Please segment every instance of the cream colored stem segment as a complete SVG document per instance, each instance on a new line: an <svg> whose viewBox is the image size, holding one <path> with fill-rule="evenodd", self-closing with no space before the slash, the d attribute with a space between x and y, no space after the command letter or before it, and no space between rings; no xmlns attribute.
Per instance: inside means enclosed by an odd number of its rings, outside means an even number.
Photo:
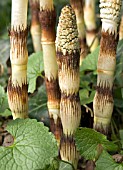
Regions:
<svg viewBox="0 0 123 170"><path fill-rule="evenodd" d="M11 16L12 18L11 25L12 29L13 27L18 30L20 29L18 28L23 26L24 30L27 26L27 10L28 0L12 0L12 12Z"/></svg>
<svg viewBox="0 0 123 170"><path fill-rule="evenodd" d="M35 53L36 52L42 51L41 50L40 38L41 36L41 29L40 25L32 25L31 28L31 32L33 43Z"/></svg>
<svg viewBox="0 0 123 170"><path fill-rule="evenodd" d="M54 10L53 1L54 0L40 0L40 10L43 9L43 10L47 9L51 11L53 8Z"/></svg>
<svg viewBox="0 0 123 170"><path fill-rule="evenodd" d="M96 19L95 12L95 0L85 0L84 15L85 24L87 28L88 32L89 31L96 29L96 22L95 17Z"/></svg>
<svg viewBox="0 0 123 170"><path fill-rule="evenodd" d="M50 81L51 79L55 79L55 81L58 75L56 58L55 43L50 44L49 45L47 41L45 45L45 43L42 43L43 55L44 63L45 77Z"/></svg>

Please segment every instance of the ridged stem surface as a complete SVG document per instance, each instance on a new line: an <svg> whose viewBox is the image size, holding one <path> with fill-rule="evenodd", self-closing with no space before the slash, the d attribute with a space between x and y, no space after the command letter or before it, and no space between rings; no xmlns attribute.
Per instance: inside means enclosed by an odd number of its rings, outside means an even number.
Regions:
<svg viewBox="0 0 123 170"><path fill-rule="evenodd" d="M113 100L112 89L113 85L115 68L116 64L116 58L117 38L117 34L118 24L119 18L118 20L121 5L121 1L116 2L116 0L111 0L110 2L102 0L100 0L101 15L102 21L102 32L100 46L100 51L98 61L97 72L98 70L97 84L97 88L93 103L94 111L94 128L99 131L107 135L109 130L110 123L113 110L114 101ZM110 9L110 13L109 15L109 11Z"/></svg>
<svg viewBox="0 0 123 170"><path fill-rule="evenodd" d="M56 55L55 42L56 35L55 31L56 17L55 9L53 5L53 1L51 0L40 0L40 12L39 16L42 29L41 36L41 41L43 52L44 67L45 75L45 81L48 99L47 104L49 113L50 121L50 128L53 133L54 133L56 138L59 143L62 132L62 127L60 117L60 96L61 96L59 88L58 79L58 68L56 59Z"/></svg>
<svg viewBox="0 0 123 170"><path fill-rule="evenodd" d="M60 150L61 158L66 161L68 161L73 164L76 170L79 157L79 155L76 149L75 143L73 137L73 135L79 125L81 116L81 108L79 96L78 91L79 93L79 81L80 83L79 74L79 67L80 57L78 33L77 28L75 12L73 10L70 6L65 6L62 10L60 15L59 22L57 29L56 48L57 52L58 72L59 80L59 84L61 91L60 113L63 128L63 132L64 134L62 138L60 146Z"/></svg>
<svg viewBox="0 0 123 170"><path fill-rule="evenodd" d="M27 23L27 7L28 1L26 0L12 0L12 8L11 29L9 30L10 42L10 57L12 68L12 74L9 80L8 87L8 100L9 106L12 112L13 118L13 119L20 118L24 118L28 117L28 98L27 79L27 63L28 59L27 42L27 36L28 32Z"/></svg>

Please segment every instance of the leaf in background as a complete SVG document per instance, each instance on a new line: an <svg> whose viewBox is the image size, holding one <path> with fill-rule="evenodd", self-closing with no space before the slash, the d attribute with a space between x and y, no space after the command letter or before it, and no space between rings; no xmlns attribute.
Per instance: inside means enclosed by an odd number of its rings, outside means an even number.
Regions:
<svg viewBox="0 0 123 170"><path fill-rule="evenodd" d="M10 51L10 46L9 39L5 40L0 40L0 63L2 63L5 67L6 64L7 59L8 60L10 53L9 55Z"/></svg>
<svg viewBox="0 0 123 170"><path fill-rule="evenodd" d="M61 161L60 163L59 170L73 170L73 169L72 165L68 164L70 163L64 162Z"/></svg>
<svg viewBox="0 0 123 170"><path fill-rule="evenodd" d="M28 60L27 71L28 84L29 84L28 88L28 92L33 93L35 91L36 87L36 80L38 76L42 76L41 72L44 70L43 59L43 53L41 52L36 52L38 53L33 53L29 58Z"/></svg>
<svg viewBox="0 0 123 170"><path fill-rule="evenodd" d="M119 163L116 163L113 159L110 154L109 154L105 151L103 151L99 158L96 162L96 166L95 170L123 170L123 164Z"/></svg>
<svg viewBox="0 0 123 170"><path fill-rule="evenodd" d="M12 146L4 147L0 147L0 169L3 170L15 170L19 169L24 170L30 170L41 169L45 168L46 165L50 164L51 159L58 156L58 152L57 143L53 134L49 132L48 128L43 125L43 123L30 119L16 119L8 124L7 129L8 132L11 133L14 138L14 142Z"/></svg>
<svg viewBox="0 0 123 170"><path fill-rule="evenodd" d="M6 116L4 117L11 115L11 113L9 109L7 108L9 108L8 103L7 94L5 92L3 87L1 85L0 88L0 115L2 116Z"/></svg>
<svg viewBox="0 0 123 170"><path fill-rule="evenodd" d="M81 156L82 156L87 160L96 160L101 153L103 149L110 151L116 151L118 149L117 145L114 144L114 143L107 140L106 136L100 133L95 131L95 130L88 128L81 128L77 129L77 130L75 134L75 141L78 151L79 151Z"/></svg>
<svg viewBox="0 0 123 170"><path fill-rule="evenodd" d="M97 68L97 64L99 52L100 47L97 47L96 50L88 55L87 56L83 61L81 66L80 67L80 71L85 71L90 70L95 71Z"/></svg>
<svg viewBox="0 0 123 170"><path fill-rule="evenodd" d="M94 92L93 90L89 96L89 91L87 89L83 89L79 91L79 93L81 105L89 104L89 103L93 102L94 94L95 96L95 90Z"/></svg>
<svg viewBox="0 0 123 170"><path fill-rule="evenodd" d="M49 123L48 117L47 102L46 90L44 85L42 85L39 89L38 87L38 91L37 94L32 97L29 98L29 117L37 119L38 121L42 121L46 124L48 125Z"/></svg>
<svg viewBox="0 0 123 170"><path fill-rule="evenodd" d="M0 85L4 87L6 87L8 78L7 64L6 63L9 57L10 49L9 39L4 39L6 40L0 40L0 72L1 76L0 74ZM1 72L1 67L3 71L1 75Z"/></svg>

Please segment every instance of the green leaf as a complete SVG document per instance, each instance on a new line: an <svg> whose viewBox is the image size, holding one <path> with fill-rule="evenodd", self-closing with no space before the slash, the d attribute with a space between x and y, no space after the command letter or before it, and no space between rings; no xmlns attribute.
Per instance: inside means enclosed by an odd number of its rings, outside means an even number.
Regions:
<svg viewBox="0 0 123 170"><path fill-rule="evenodd" d="M57 143L52 133L49 132L47 127L44 126L43 123L30 119L16 119L8 124L7 129L8 132L11 133L14 138L14 142L12 146L6 147L0 147L0 169L3 170L32 170L41 169L45 168L46 165L50 164L50 162L53 158L58 156L58 152Z"/></svg>
<svg viewBox="0 0 123 170"><path fill-rule="evenodd" d="M33 93L35 91L36 87L36 80L38 76L42 76L41 72L44 70L43 59L43 53L41 52L36 52L38 53L34 53L29 57L28 61L27 70L27 75L29 87L28 88L28 92Z"/></svg>
<svg viewBox="0 0 123 170"><path fill-rule="evenodd" d="M47 101L46 90L44 85L43 85L39 88L38 89L37 95L36 93L32 98L31 96L29 99L29 116L30 118L34 118L38 120L39 121L43 121L47 126L49 123L49 119L47 105Z"/></svg>
<svg viewBox="0 0 123 170"><path fill-rule="evenodd" d="M96 162L96 166L95 170L123 170L123 164L117 163L114 161L110 154L109 154L105 151L103 151L99 158Z"/></svg>
<svg viewBox="0 0 123 170"><path fill-rule="evenodd" d="M73 168L71 164L63 161L60 162L59 170L73 170Z"/></svg>
<svg viewBox="0 0 123 170"><path fill-rule="evenodd" d="M87 89L83 89L79 91L80 99L81 105L88 104L92 102L95 94L95 90L91 92L90 96L89 94L89 91Z"/></svg>
<svg viewBox="0 0 123 170"><path fill-rule="evenodd" d="M2 113L0 113L0 116L7 117L12 115L12 112L8 109L7 109Z"/></svg>
<svg viewBox="0 0 123 170"><path fill-rule="evenodd" d="M80 67L80 71L85 71L90 70L95 71L97 68L97 64L99 52L100 47L97 47L95 51L89 54L83 61L81 66Z"/></svg>
<svg viewBox="0 0 123 170"><path fill-rule="evenodd" d="M82 157L83 156L85 159L90 160L96 160L101 153L103 149L105 150L112 151L116 151L118 149L117 145L114 144L114 143L107 140L106 136L100 133L95 131L95 130L87 128L81 128L77 129L77 130L75 134L75 140L77 148L79 151Z"/></svg>
<svg viewBox="0 0 123 170"><path fill-rule="evenodd" d="M9 112L7 111L9 107L8 104L7 94L5 92L3 87L1 85L0 87L0 115L3 116L7 116L5 115L9 113L6 112ZM10 111L9 114L10 115L11 115Z"/></svg>

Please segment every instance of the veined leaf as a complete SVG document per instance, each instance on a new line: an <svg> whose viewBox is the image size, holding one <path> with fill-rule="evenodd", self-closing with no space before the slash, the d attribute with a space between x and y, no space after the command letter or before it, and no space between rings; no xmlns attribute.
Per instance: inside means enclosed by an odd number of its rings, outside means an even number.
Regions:
<svg viewBox="0 0 123 170"><path fill-rule="evenodd" d="M97 47L95 51L89 54L88 55L83 61L81 66L80 67L80 71L85 71L90 70L95 71L97 68L97 64L99 52L100 47Z"/></svg>
<svg viewBox="0 0 123 170"><path fill-rule="evenodd" d="M23 170L29 170L44 169L46 165L50 164L51 160L53 158L58 156L58 152L57 143L53 134L48 131L48 128L43 125L43 123L37 121L32 119L16 119L8 124L7 129L8 132L11 133L14 138L14 142L12 146L6 147L0 147L0 169L3 170L18 170L16 169Z"/></svg>
<svg viewBox="0 0 123 170"><path fill-rule="evenodd" d="M7 116L11 115L11 113L8 108L9 108L8 103L7 94L5 92L3 87L1 85L0 88L0 115L3 116Z"/></svg>
<svg viewBox="0 0 123 170"><path fill-rule="evenodd" d="M42 86L38 88L37 94L36 94L32 97L29 98L29 116L32 118L34 118L38 120L39 121L43 121L44 123L48 125L49 123L49 119L47 105L47 99L46 90L44 85L42 85Z"/></svg>
<svg viewBox="0 0 123 170"><path fill-rule="evenodd" d="M117 145L114 144L114 143L107 140L106 136L100 133L95 131L95 130L88 128L81 128L77 129L77 130L75 134L75 140L77 148L80 153L80 155L84 157L85 159L90 160L96 160L100 154L101 154L102 150L115 151L118 149Z"/></svg>
<svg viewBox="0 0 123 170"><path fill-rule="evenodd" d="M109 154L105 151L103 151L99 158L96 162L96 166L95 170L123 170L123 164L119 163L116 163L113 159L110 154Z"/></svg>
<svg viewBox="0 0 123 170"><path fill-rule="evenodd" d="M28 61L27 70L27 75L29 87L28 88L28 92L33 93L36 88L36 80L38 76L42 76L41 72L44 70L43 59L43 53L41 52L36 52L38 53L34 53L29 57Z"/></svg>

